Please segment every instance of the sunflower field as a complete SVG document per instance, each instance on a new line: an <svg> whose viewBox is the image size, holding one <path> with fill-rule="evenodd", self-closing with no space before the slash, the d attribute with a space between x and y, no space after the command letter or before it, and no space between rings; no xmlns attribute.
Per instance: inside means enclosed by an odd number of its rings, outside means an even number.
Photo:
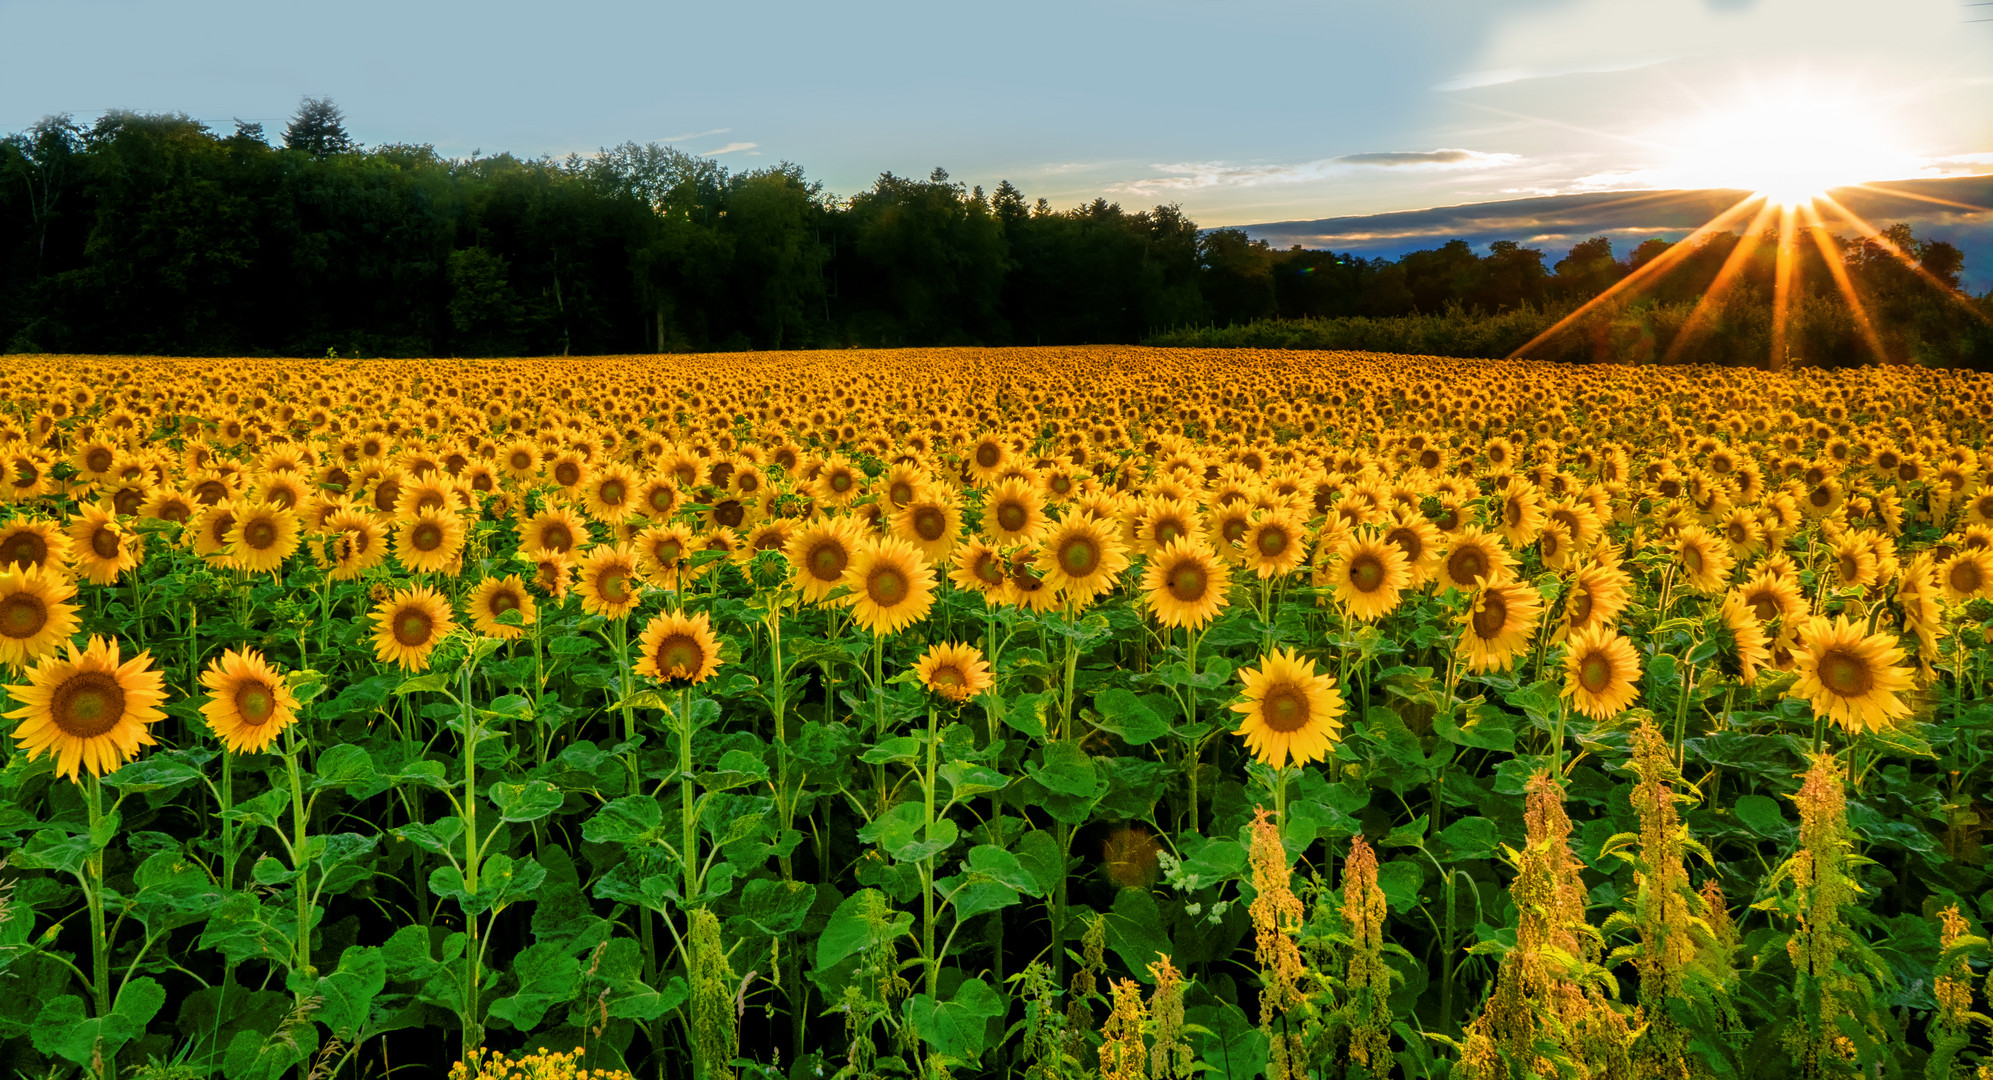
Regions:
<svg viewBox="0 0 1993 1080"><path fill-rule="evenodd" d="M410 362L14 357L0 377L0 733L0 1061L9 1076L338 1080L363 1076L1035 1079L1993 1077L1987 828L1993 770L1993 376L1903 367L1780 371L1463 361L1341 353L1065 348Z"/></svg>

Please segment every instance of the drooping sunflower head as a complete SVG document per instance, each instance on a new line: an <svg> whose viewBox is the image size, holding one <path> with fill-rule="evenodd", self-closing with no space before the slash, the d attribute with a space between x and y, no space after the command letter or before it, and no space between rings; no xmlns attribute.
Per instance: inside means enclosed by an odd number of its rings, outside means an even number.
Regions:
<svg viewBox="0 0 1993 1080"><path fill-rule="evenodd" d="M1149 557L1142 583L1146 603L1162 626L1197 630L1207 626L1226 605L1231 576L1230 567L1200 542L1188 536L1180 536Z"/></svg>
<svg viewBox="0 0 1993 1080"><path fill-rule="evenodd" d="M662 588L676 590L682 587L682 578L688 580L689 560L696 547L696 540L689 526L677 524L663 527L652 527L638 532L632 541L643 569L652 582Z"/></svg>
<svg viewBox="0 0 1993 1080"><path fill-rule="evenodd" d="M1672 544L1685 581L1692 589L1707 594L1714 594L1726 588L1733 560L1727 549L1727 544L1698 525L1689 525L1678 531Z"/></svg>
<svg viewBox="0 0 1993 1080"><path fill-rule="evenodd" d="M1597 720L1606 720L1628 707L1638 697L1639 659L1632 643L1609 626L1599 624L1573 634L1566 642L1564 696L1570 698L1576 711Z"/></svg>
<svg viewBox="0 0 1993 1080"><path fill-rule="evenodd" d="M1441 557L1444 542L1439 530L1415 510L1403 510L1383 530L1383 539L1399 549L1405 557L1411 577L1408 587L1417 586L1430 579L1435 572Z"/></svg>
<svg viewBox="0 0 1993 1080"><path fill-rule="evenodd" d="M297 701L281 675L256 650L227 651L203 672L201 681L208 691L208 701L200 708L214 733L228 751L239 754L264 752L283 730L295 722Z"/></svg>
<svg viewBox="0 0 1993 1080"><path fill-rule="evenodd" d="M1075 604L1083 604L1113 588L1120 573L1128 567L1129 561L1116 533L1090 515L1072 514L1054 528L1042 543L1037 558L1037 570L1048 586L1059 591Z"/></svg>
<svg viewBox="0 0 1993 1080"><path fill-rule="evenodd" d="M57 774L75 781L81 768L86 768L95 776L102 776L134 758L141 747L156 744L148 726L165 717L159 706L165 696L163 674L151 669L150 652L142 652L128 661L122 661L118 641L93 636L83 651L69 643L66 656L46 655L28 673L29 684L8 688L19 707L4 716L22 721L12 735L31 761L47 753L55 757Z"/></svg>
<svg viewBox="0 0 1993 1080"><path fill-rule="evenodd" d="M633 667L634 673L670 683L697 684L709 678L720 665L719 642L712 632L707 614L702 612L689 617L681 613L662 614L650 620L641 636L641 654Z"/></svg>
<svg viewBox="0 0 1993 1080"><path fill-rule="evenodd" d="M640 579L636 552L630 546L603 544L589 551L578 566L577 578L584 611L611 619L624 618L634 609L640 598Z"/></svg>
<svg viewBox="0 0 1993 1080"><path fill-rule="evenodd" d="M1947 599L1957 603L1976 598L1993 596L1993 554L1983 548L1967 548L1959 550L1937 568L1937 577Z"/></svg>
<svg viewBox="0 0 1993 1080"><path fill-rule="evenodd" d="M394 593L375 607L372 613L376 628L373 638L375 653L381 664L394 663L406 671L427 670L430 655L438 644L455 629L455 624L447 600L433 588L417 585Z"/></svg>
<svg viewBox="0 0 1993 1080"><path fill-rule="evenodd" d="M953 643L935 643L917 661L915 670L923 686L931 692L955 702L963 702L993 686L993 677L981 651L972 645Z"/></svg>
<svg viewBox="0 0 1993 1080"><path fill-rule="evenodd" d="M934 601L936 581L932 568L911 544L888 538L862 543L846 569L841 583L850 590L844 601L852 609L854 622L874 634L889 635L926 617Z"/></svg>
<svg viewBox="0 0 1993 1080"><path fill-rule="evenodd" d="M1240 671L1245 700L1229 706L1243 717L1240 727L1233 733L1244 737L1248 750L1263 763L1279 768L1292 761L1297 765L1323 760L1339 740L1345 702L1331 675L1316 672L1313 659L1300 659L1292 650L1279 650L1263 658L1259 667Z"/></svg>
<svg viewBox="0 0 1993 1080"><path fill-rule="evenodd" d="M507 640L518 638L525 632L521 627L533 625L537 614L536 603L517 574L502 578L486 577L474 588L466 599L466 605L475 631L485 636ZM517 613L519 625L512 625L498 620L508 612Z"/></svg>
<svg viewBox="0 0 1993 1080"><path fill-rule="evenodd" d="M34 566L21 567L0 563L0 665L18 671L56 650L79 630L78 607L67 602L75 597L77 587L63 575Z"/></svg>

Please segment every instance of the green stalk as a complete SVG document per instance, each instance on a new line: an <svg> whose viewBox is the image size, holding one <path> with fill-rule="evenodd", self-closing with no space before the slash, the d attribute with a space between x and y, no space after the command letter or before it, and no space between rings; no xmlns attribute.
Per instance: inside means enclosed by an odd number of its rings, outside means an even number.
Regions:
<svg viewBox="0 0 1993 1080"><path fill-rule="evenodd" d="M474 661L467 659L462 670L462 698L460 702L465 730L464 741L465 796L464 813L466 821L464 877L467 894L474 896L478 891L478 840L475 768L475 757L479 727L471 705L471 671ZM476 917L466 911L465 929L469 940L465 956L467 980L464 993L463 1036L463 1057L467 1059L482 1042L480 1026L477 1022L481 951Z"/></svg>
<svg viewBox="0 0 1993 1080"><path fill-rule="evenodd" d="M934 937L936 917L934 879L934 856L930 855L921 862L921 878L923 901L922 955L925 962L925 992L931 997L937 996L940 959L935 953ZM931 704L928 710L928 738L925 783L925 823L930 833L936 821L935 803L936 796L938 747L938 712Z"/></svg>
<svg viewBox="0 0 1993 1080"><path fill-rule="evenodd" d="M233 889L237 854L234 837L235 823L228 813L233 809L232 780L234 753L224 747L222 754L222 780L221 785L222 873L221 884L224 894Z"/></svg>
<svg viewBox="0 0 1993 1080"><path fill-rule="evenodd" d="M293 868L298 876L294 884L296 899L297 935L295 945L294 970L311 975L309 932L310 894L308 890L307 815L298 763L299 748L293 725L286 728L284 757L291 787L294 832L293 849Z"/></svg>
<svg viewBox="0 0 1993 1080"><path fill-rule="evenodd" d="M623 737L626 745L635 741L636 731L633 708L631 702L633 691L633 677L629 654L628 631L628 616L612 619L615 629L615 646L620 678L620 705L623 721ZM631 790L635 792L641 788L641 781L635 749L625 750L625 761L631 775Z"/></svg>
<svg viewBox="0 0 1993 1080"><path fill-rule="evenodd" d="M767 617L771 652L771 707L777 753L776 806L779 822L778 839L790 829L793 817L789 785L790 757L785 728L786 682L781 649L781 618L779 606L772 606ZM784 854L778 860L784 881L793 880L792 856Z"/></svg>
<svg viewBox="0 0 1993 1080"><path fill-rule="evenodd" d="M1197 688L1194 682L1197 672L1196 661L1198 647L1203 631L1186 628L1188 675L1183 700L1186 730L1194 725L1197 708ZM1201 764L1201 751L1204 740L1200 737L1193 740L1188 775L1188 801L1189 831L1197 835L1199 827L1199 772Z"/></svg>
<svg viewBox="0 0 1993 1080"><path fill-rule="evenodd" d="M93 772L86 787L92 851L89 857L84 884L91 922L93 953L92 989L97 1017L102 1018L110 1016L111 1002L109 975L109 943L107 939L102 892L104 880L104 857L102 849L95 845L103 818L100 780ZM115 1075L112 1063L106 1060L104 1076Z"/></svg>
<svg viewBox="0 0 1993 1080"><path fill-rule="evenodd" d="M697 821L694 811L695 792L692 776L693 754L693 719L691 711L691 691L689 681L682 690L679 714L680 726L679 766L682 822L681 847L684 875L683 896L688 906L699 892L699 875L697 853Z"/></svg>

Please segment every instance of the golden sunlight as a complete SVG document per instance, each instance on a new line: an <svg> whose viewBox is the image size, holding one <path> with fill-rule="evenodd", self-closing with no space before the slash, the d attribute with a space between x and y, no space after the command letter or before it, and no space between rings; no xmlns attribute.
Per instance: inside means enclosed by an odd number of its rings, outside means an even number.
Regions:
<svg viewBox="0 0 1993 1080"><path fill-rule="evenodd" d="M1753 192L1780 206L1797 206L1835 187L1916 175L1925 163L1896 143L1883 116L1869 103L1794 88L1775 95L1766 95L1693 119L1661 139L1671 158L1658 171L1666 186L1688 188L1731 188Z"/></svg>

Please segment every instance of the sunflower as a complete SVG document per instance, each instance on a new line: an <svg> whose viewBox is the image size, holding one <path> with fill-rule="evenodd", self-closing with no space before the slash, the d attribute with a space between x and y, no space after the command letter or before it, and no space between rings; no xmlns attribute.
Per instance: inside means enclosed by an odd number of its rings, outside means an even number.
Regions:
<svg viewBox="0 0 1993 1080"><path fill-rule="evenodd" d="M1439 564L1442 541L1439 531L1421 515L1413 511L1400 511L1383 531L1383 539L1397 548L1404 556L1410 577L1407 588L1420 585L1431 578Z"/></svg>
<svg viewBox="0 0 1993 1080"><path fill-rule="evenodd" d="M847 508L864 493L865 476L857 467L840 456L835 455L826 461L810 486L810 491L821 505L831 508Z"/></svg>
<svg viewBox="0 0 1993 1080"><path fill-rule="evenodd" d="M580 492L590 477L591 470L589 464L579 452L568 451L558 455L547 465L546 476L553 484L570 497Z"/></svg>
<svg viewBox="0 0 1993 1080"><path fill-rule="evenodd" d="M893 539L880 539L861 545L844 572L842 583L851 590L843 601L852 608L854 621L874 634L887 635L926 617L934 602L936 581L932 568L912 545Z"/></svg>
<svg viewBox="0 0 1993 1080"><path fill-rule="evenodd" d="M232 563L229 547L229 536L234 527L238 506L233 500L225 500L202 509L191 528L183 534L195 553L219 565L228 566Z"/></svg>
<svg viewBox="0 0 1993 1080"><path fill-rule="evenodd" d="M1499 523L1497 531L1512 547L1524 547L1535 540L1546 519L1546 514L1540 494L1529 482L1519 480L1510 484L1499 500Z"/></svg>
<svg viewBox="0 0 1993 1080"><path fill-rule="evenodd" d="M1200 541L1187 536L1180 536L1149 558L1141 581L1145 602L1161 625L1196 630L1207 626L1226 605L1231 576L1231 569Z"/></svg>
<svg viewBox="0 0 1993 1080"><path fill-rule="evenodd" d="M1695 591L1707 594L1717 593L1727 587L1728 576L1734 562L1724 542L1697 525L1690 525L1680 530L1674 539L1672 546L1684 574L1684 581Z"/></svg>
<svg viewBox="0 0 1993 1080"><path fill-rule="evenodd" d="M863 534L855 519L847 516L817 518L792 537L784 552L796 572L796 578L805 600L812 603L822 603L843 581L845 573L863 544Z"/></svg>
<svg viewBox="0 0 1993 1080"><path fill-rule="evenodd" d="M427 670L431 650L456 627L447 600L434 589L422 585L396 592L374 608L372 614L376 627L372 642L378 659L383 664L394 662L405 671Z"/></svg>
<svg viewBox="0 0 1993 1080"><path fill-rule="evenodd" d="M1875 550L1859 532L1846 534L1830 544L1837 584L1842 588L1864 588L1877 584L1880 568Z"/></svg>
<svg viewBox="0 0 1993 1080"><path fill-rule="evenodd" d="M228 650L202 673L201 681L208 691L208 701L200 708L212 731L228 751L238 754L264 752L283 730L295 722L298 703L278 672L256 650Z"/></svg>
<svg viewBox="0 0 1993 1080"><path fill-rule="evenodd" d="M1142 554L1153 555L1182 539L1198 544L1203 538L1203 524L1194 507L1189 501L1159 497L1150 500L1139 516L1136 531L1137 548Z"/></svg>
<svg viewBox="0 0 1993 1080"><path fill-rule="evenodd" d="M1244 567L1250 569L1261 579L1284 576L1294 571L1306 559L1307 547L1306 528L1296 514L1284 508L1261 510L1254 518L1239 542Z"/></svg>
<svg viewBox="0 0 1993 1080"><path fill-rule="evenodd" d="M457 564L465 542L466 528L462 518L448 509L431 508L420 510L400 524L394 534L394 553L406 570L416 573L448 573Z"/></svg>
<svg viewBox="0 0 1993 1080"><path fill-rule="evenodd" d="M34 567L55 572L66 566L70 539L55 523L25 519L17 519L0 526L0 566L10 565L20 568Z"/></svg>
<svg viewBox="0 0 1993 1080"><path fill-rule="evenodd" d="M1956 602L1968 601L1976 597L1993 597L1993 554L1982 548L1963 548L1937 568L1937 576L1947 599Z"/></svg>
<svg viewBox="0 0 1993 1080"><path fill-rule="evenodd" d="M279 470L264 475L258 484L260 501L286 509L298 510L312 492L302 477L293 471Z"/></svg>
<svg viewBox="0 0 1993 1080"><path fill-rule="evenodd" d="M994 597L1002 593L1007 583L1007 563L1001 552L982 540L970 539L957 548L953 556L949 580L962 590L985 594L985 598Z"/></svg>
<svg viewBox="0 0 1993 1080"><path fill-rule="evenodd" d="M84 509L70 525L67 531L72 544L71 555L73 565L80 576L95 584L106 585L114 583L122 573L138 566L142 555L142 538L124 526L102 508L91 506Z"/></svg>
<svg viewBox="0 0 1993 1080"><path fill-rule="evenodd" d="M962 702L990 688L994 681L988 665L979 649L967 644L937 643L929 647L916 663L915 671L922 684L930 691L955 702Z"/></svg>
<svg viewBox="0 0 1993 1080"><path fill-rule="evenodd" d="M527 559L534 564L534 586L555 599L563 599L568 595L573 583L573 560L568 553L548 552L537 558Z"/></svg>
<svg viewBox="0 0 1993 1080"><path fill-rule="evenodd" d="M953 497L924 486L891 517L891 531L893 535L916 546L930 562L938 564L947 559L957 543L961 529L961 512Z"/></svg>
<svg viewBox="0 0 1993 1080"><path fill-rule="evenodd" d="M278 572L286 559L301 546L301 527L295 512L267 503L237 507L227 534L229 560L232 565L251 573Z"/></svg>
<svg viewBox="0 0 1993 1080"><path fill-rule="evenodd" d="M1057 609L1060 605L1060 592L1048 585L1036 571L1035 558L1028 549L1020 548L1012 552L1005 561L1006 582L1000 596L1002 601L1022 609L1040 614Z"/></svg>
<svg viewBox="0 0 1993 1080"><path fill-rule="evenodd" d="M625 618L639 602L637 554L628 545L605 545L592 549L583 559L578 568L578 585L584 610L608 619Z"/></svg>
<svg viewBox="0 0 1993 1080"><path fill-rule="evenodd" d="M59 485L51 476L49 464L44 455L23 447L11 447L0 460L0 480L0 498L6 501L23 502L37 498L50 490L52 484Z"/></svg>
<svg viewBox="0 0 1993 1080"><path fill-rule="evenodd" d="M640 483L631 502L638 512L655 521L667 521L677 510L683 502L679 487L667 476L653 476Z"/></svg>
<svg viewBox="0 0 1993 1080"><path fill-rule="evenodd" d="M642 505L635 501L639 485L632 470L621 464L610 464L595 472L588 480L584 489L584 504L588 512L595 520L613 525L626 519Z"/></svg>
<svg viewBox="0 0 1993 1080"><path fill-rule="evenodd" d="M1463 619L1464 629L1457 652L1468 661L1468 671L1508 670L1516 656L1526 652L1542 612L1541 599L1535 588L1525 583L1496 584L1488 583L1476 592L1471 609Z"/></svg>
<svg viewBox="0 0 1993 1080"><path fill-rule="evenodd" d="M1009 448L1003 439L995 434L983 434L973 443L964 464L977 484L988 484L995 480L1010 462L1011 455Z"/></svg>
<svg viewBox="0 0 1993 1080"><path fill-rule="evenodd" d="M551 507L528 519L520 529L520 546L522 551L536 558L548 553L568 554L589 540L587 525L581 517L565 507Z"/></svg>
<svg viewBox="0 0 1993 1080"><path fill-rule="evenodd" d="M1894 607L1900 612L1904 631L1914 636L1918 642L1917 655L1920 682L1927 683L1935 677L1933 662L1938 653L1938 635L1942 627L1942 612L1938 600L1940 589L1936 581L1934 559L1928 550L1917 555L1903 571L1899 579Z"/></svg>
<svg viewBox="0 0 1993 1080"><path fill-rule="evenodd" d="M1395 609L1400 602L1402 591L1412 585L1408 559L1398 546L1370 532L1351 534L1339 543L1324 574L1327 587L1333 588L1335 597L1353 617L1366 622L1373 621Z"/></svg>
<svg viewBox="0 0 1993 1080"><path fill-rule="evenodd" d="M1033 487L1023 481L1014 479L1002 482L988 493L983 503L982 532L993 544L1003 545L1034 543L1045 531L1047 524L1041 497Z"/></svg>
<svg viewBox="0 0 1993 1080"><path fill-rule="evenodd" d="M1865 626L1842 615L1831 621L1815 617L1800 631L1800 647L1795 653L1797 679L1787 694L1808 700L1816 716L1836 722L1851 736L1865 731L1880 730L1911 714L1912 709L1900 694L1912 686L1912 672L1897 665L1906 654L1887 631L1864 636Z"/></svg>
<svg viewBox="0 0 1993 1080"><path fill-rule="evenodd" d="M1565 525L1560 522L1552 521L1546 523L1536 537L1535 543L1544 565L1554 570L1565 570L1576 553L1576 548Z"/></svg>
<svg viewBox="0 0 1993 1080"><path fill-rule="evenodd" d="M535 603L517 574L503 578L487 577L472 589L465 602L473 627L479 634L503 640L517 639L525 632L520 626L507 625L498 621L499 616L509 611L518 613L522 626L530 626L535 622L537 611Z"/></svg>
<svg viewBox="0 0 1993 1080"><path fill-rule="evenodd" d="M1314 660L1298 658L1292 650L1278 650L1262 659L1261 667L1243 669L1240 674L1246 700L1230 705L1231 710L1244 716L1241 726L1232 734L1244 736L1247 748L1262 762L1280 769L1291 759L1297 766L1325 759L1331 748L1339 741L1345 702L1331 675L1315 672Z"/></svg>
<svg viewBox="0 0 1993 1080"><path fill-rule="evenodd" d="M500 451L496 459L497 465L509 478L522 483L535 479L539 473L541 461L538 450L531 441L520 440L510 444Z"/></svg>
<svg viewBox="0 0 1993 1080"><path fill-rule="evenodd" d="M1242 564L1247 556L1242 544L1253 523L1253 509L1249 502L1239 500L1229 505L1215 508L1206 515L1206 529L1216 554L1235 564Z"/></svg>
<svg viewBox="0 0 1993 1080"><path fill-rule="evenodd" d="M633 667L634 673L667 682L701 683L716 671L720 662L718 641L712 632L707 614L702 612L689 617L679 613L657 615L647 625L640 638L641 655Z"/></svg>
<svg viewBox="0 0 1993 1080"><path fill-rule="evenodd" d="M76 596L76 587L64 575L35 566L0 565L0 664L17 671L55 650L79 630L78 607L66 602Z"/></svg>
<svg viewBox="0 0 1993 1080"><path fill-rule="evenodd" d="M1467 591L1478 589L1483 579L1495 583L1506 582L1512 575L1515 564L1513 558L1498 539L1473 525L1466 525L1450 537L1445 555L1439 562L1437 579L1442 586Z"/></svg>
<svg viewBox="0 0 1993 1080"><path fill-rule="evenodd" d="M880 480L871 487L892 511L904 510L924 494L930 482L926 470L914 462L900 462L891 466Z"/></svg>
<svg viewBox="0 0 1993 1080"><path fill-rule="evenodd" d="M141 518L182 524L192 519L197 512L198 504L188 496L170 487L161 486L154 489L145 503L138 508L137 513Z"/></svg>
<svg viewBox="0 0 1993 1080"><path fill-rule="evenodd" d="M1742 558L1755 554L1763 545L1765 530L1757 515L1746 509L1732 509L1723 519L1720 532L1733 557Z"/></svg>
<svg viewBox="0 0 1993 1080"><path fill-rule="evenodd" d="M7 687L19 707L4 716L23 721L11 734L29 761L53 753L58 774L74 781L81 765L98 777L133 759L140 747L157 743L147 728L165 717L159 705L165 698L163 673L150 670L151 656L146 651L122 663L118 641L93 636L80 653L72 642L66 645L67 659L50 654L28 672L28 684Z"/></svg>
<svg viewBox="0 0 1993 1080"><path fill-rule="evenodd" d="M1808 609L1807 604L1794 580L1768 569L1762 570L1734 591L1762 625L1769 626L1776 618L1782 630L1781 637L1789 636Z"/></svg>
<svg viewBox="0 0 1993 1080"><path fill-rule="evenodd" d="M1059 591L1073 603L1082 605L1113 588L1120 573L1130 564L1117 534L1089 515L1073 514L1054 528L1041 545L1035 565L1048 586Z"/></svg>
<svg viewBox="0 0 1993 1080"><path fill-rule="evenodd" d="M631 542L637 553L641 568L654 584L662 588L677 591L688 560L695 546L695 538L689 526L680 524L644 529L636 534Z"/></svg>
<svg viewBox="0 0 1993 1080"><path fill-rule="evenodd" d="M373 515L355 509L342 509L332 513L326 520L326 529L334 534L326 549L332 560L329 576L334 580L352 580L383 561L389 555L385 529Z"/></svg>
<svg viewBox="0 0 1993 1080"><path fill-rule="evenodd" d="M1568 640L1564 663L1566 678L1562 696L1570 698L1577 711L1596 720L1608 719L1628 707L1638 696L1637 684L1641 669L1637 654L1631 642L1607 625L1601 624L1575 634Z"/></svg>

